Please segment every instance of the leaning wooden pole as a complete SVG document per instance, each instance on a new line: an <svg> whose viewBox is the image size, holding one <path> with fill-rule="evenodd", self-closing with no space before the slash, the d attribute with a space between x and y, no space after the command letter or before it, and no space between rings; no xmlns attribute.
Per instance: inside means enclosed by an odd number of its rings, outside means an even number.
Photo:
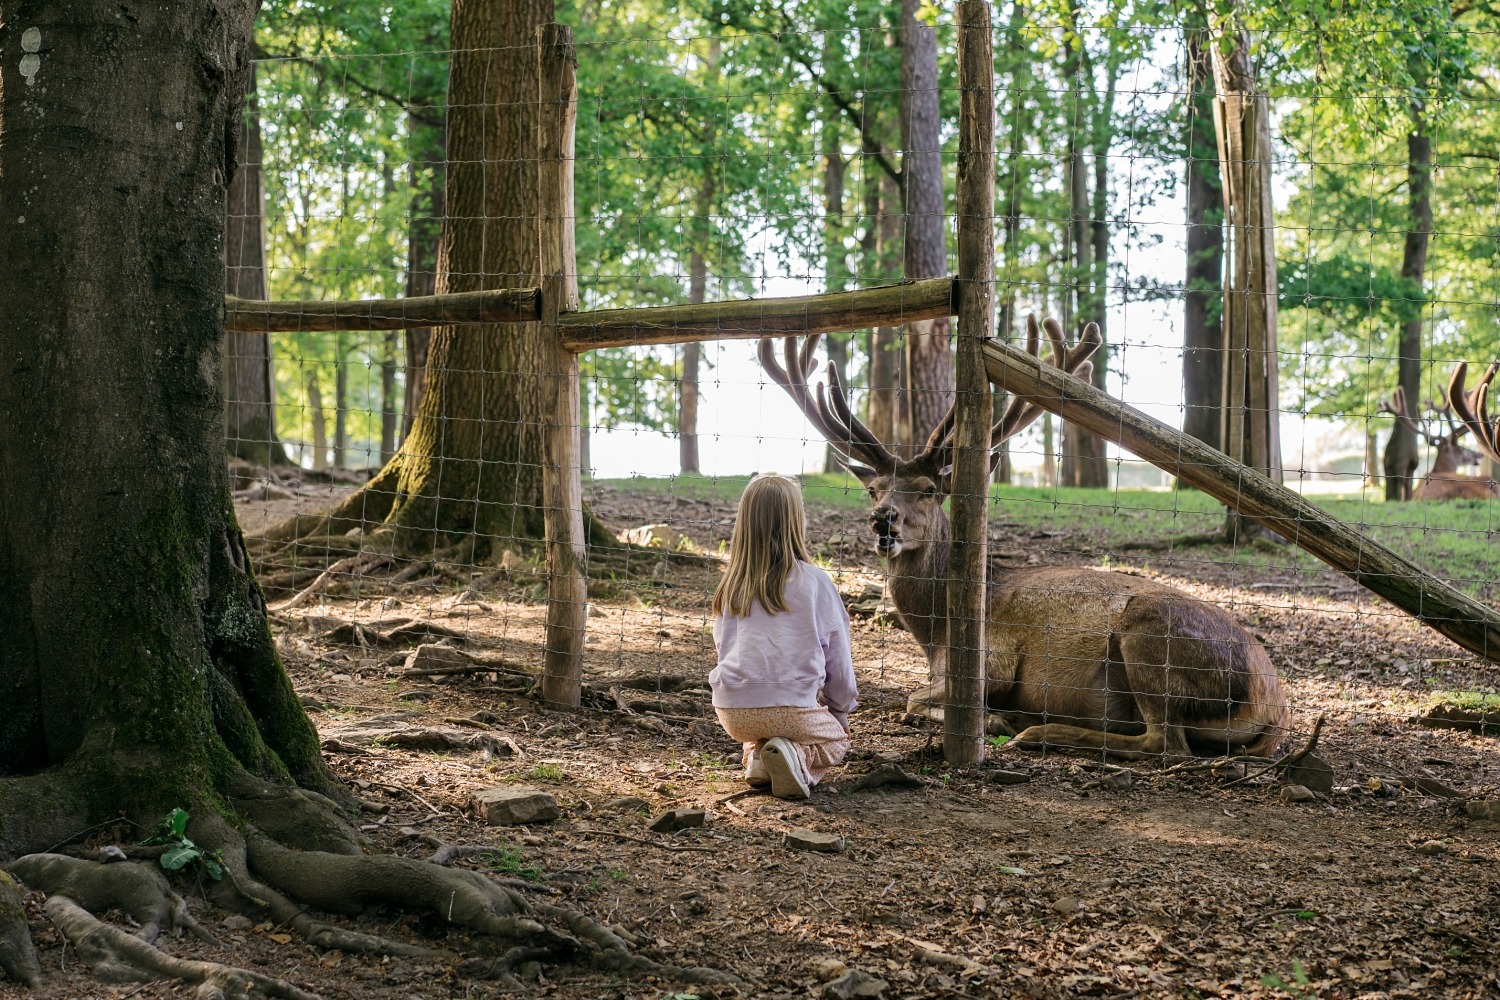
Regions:
<svg viewBox="0 0 1500 1000"><path fill-rule="evenodd" d="M958 258L958 335L955 382L956 395L951 512L952 533L947 590L948 644L943 736L944 757L952 765L973 765L984 760L988 484L992 405L982 345L995 333L994 156L994 77L989 5L983 0L960 0L955 11L958 34L959 140L956 195Z"/></svg>
<svg viewBox="0 0 1500 1000"><path fill-rule="evenodd" d="M574 230L573 163L576 116L576 55L570 28L552 23L538 28L539 101L538 116L538 175L539 275L543 352L541 385L549 411L543 433L543 497L548 578L548 605L542 683L543 701L554 706L579 706L587 614L579 435L580 405L578 355L564 347L559 322L563 313L577 311L579 301Z"/></svg>
<svg viewBox="0 0 1500 1000"><path fill-rule="evenodd" d="M1081 381L1042 363L1022 350L995 340L983 345L988 376L996 385L1115 443L1262 524L1477 655L1500 664L1500 615L1332 516L1281 484Z"/></svg>

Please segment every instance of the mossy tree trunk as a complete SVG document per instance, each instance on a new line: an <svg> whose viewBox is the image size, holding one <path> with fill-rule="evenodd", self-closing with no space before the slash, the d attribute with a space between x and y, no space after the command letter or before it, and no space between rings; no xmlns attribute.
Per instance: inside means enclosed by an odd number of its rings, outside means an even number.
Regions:
<svg viewBox="0 0 1500 1000"><path fill-rule="evenodd" d="M0 39L0 205L7 206L0 245L0 465L0 736L0 853L45 849L85 825L124 813L146 823L169 807L210 801L243 772L336 794L311 727L278 660L229 497L221 381L225 224L255 0L196 0L132 7L130 31L122 31L118 6L91 0L9 7Z"/></svg>

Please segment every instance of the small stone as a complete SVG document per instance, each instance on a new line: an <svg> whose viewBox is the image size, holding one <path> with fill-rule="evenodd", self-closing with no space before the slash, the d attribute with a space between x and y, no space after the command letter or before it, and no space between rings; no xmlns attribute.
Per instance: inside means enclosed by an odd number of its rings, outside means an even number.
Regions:
<svg viewBox="0 0 1500 1000"><path fill-rule="evenodd" d="M219 921L219 925L226 930L233 932L247 932L254 926L254 922L249 918L240 914L231 914Z"/></svg>
<svg viewBox="0 0 1500 1000"><path fill-rule="evenodd" d="M794 829L785 834L785 844L795 849L826 853L841 853L845 847L845 839L840 835L803 829Z"/></svg>
<svg viewBox="0 0 1500 1000"><path fill-rule="evenodd" d="M1097 886L1102 891L1108 892L1120 887L1120 880L1112 877L1104 878Z"/></svg>
<svg viewBox="0 0 1500 1000"><path fill-rule="evenodd" d="M524 982L535 982L539 980L542 972L542 967L540 963L536 961L523 962L517 969L516 972L517 977Z"/></svg>
<svg viewBox="0 0 1500 1000"><path fill-rule="evenodd" d="M1285 781L1289 784L1301 785L1319 794L1330 794L1334 785L1334 770L1328 762L1313 754L1307 754L1296 764L1286 770Z"/></svg>
<svg viewBox="0 0 1500 1000"><path fill-rule="evenodd" d="M408 654L404 664L405 670L426 669L472 664L472 660L462 652L450 646L429 643L420 645Z"/></svg>
<svg viewBox="0 0 1500 1000"><path fill-rule="evenodd" d="M869 975L858 970L851 970L825 986L822 993L823 1000L881 1000L889 995L889 985L886 981Z"/></svg>
<svg viewBox="0 0 1500 1000"><path fill-rule="evenodd" d="M471 800L476 812L486 825L511 825L552 821L559 817L558 803L553 795L532 787L516 786L487 788L475 792Z"/></svg>
<svg viewBox="0 0 1500 1000"><path fill-rule="evenodd" d="M650 804L645 800L636 796L624 796L607 801L600 806L601 811L610 812L649 812Z"/></svg>
<svg viewBox="0 0 1500 1000"><path fill-rule="evenodd" d="M876 765L890 763L899 764L905 757L901 752L889 750L882 751L877 751L871 755L871 759Z"/></svg>
<svg viewBox="0 0 1500 1000"><path fill-rule="evenodd" d="M1053 902L1051 907L1054 912L1064 915L1070 915L1076 913L1082 908L1081 903L1076 897L1068 896L1064 896Z"/></svg>
<svg viewBox="0 0 1500 1000"><path fill-rule="evenodd" d="M985 914L988 910L988 903L984 896L980 895L973 895L970 901L970 908L972 913L979 915Z"/></svg>
<svg viewBox="0 0 1500 1000"><path fill-rule="evenodd" d="M829 982L843 975L848 971L845 963L837 959L831 958L814 959L812 965L814 973L820 982Z"/></svg>
<svg viewBox="0 0 1500 1000"><path fill-rule="evenodd" d="M622 531L617 536L619 541L640 546L673 550L683 547L687 537L667 524L650 524Z"/></svg>
<svg viewBox="0 0 1500 1000"><path fill-rule="evenodd" d="M1470 818L1480 820L1500 820L1500 800L1470 800L1465 805L1465 812Z"/></svg>
<svg viewBox="0 0 1500 1000"><path fill-rule="evenodd" d="M703 809L681 808L673 808L656 817L649 825L649 829L654 832L662 832L666 833L703 826L706 820L706 813Z"/></svg>
<svg viewBox="0 0 1500 1000"><path fill-rule="evenodd" d="M1031 781L1031 774L1024 772L1000 769L988 772L985 779L990 783L1001 785L1011 785L1025 783Z"/></svg>
<svg viewBox="0 0 1500 1000"><path fill-rule="evenodd" d="M603 617L607 616L607 612L601 607L591 603L588 607L588 613L589 617Z"/></svg>
<svg viewBox="0 0 1500 1000"><path fill-rule="evenodd" d="M1429 840L1417 846L1415 849L1418 854L1426 856L1435 856L1445 853L1448 849L1446 844L1438 840Z"/></svg>
<svg viewBox="0 0 1500 1000"><path fill-rule="evenodd" d="M1313 791L1305 786L1298 784L1291 784L1282 787L1279 793L1279 799L1284 802L1291 803L1299 803L1316 801L1317 796Z"/></svg>

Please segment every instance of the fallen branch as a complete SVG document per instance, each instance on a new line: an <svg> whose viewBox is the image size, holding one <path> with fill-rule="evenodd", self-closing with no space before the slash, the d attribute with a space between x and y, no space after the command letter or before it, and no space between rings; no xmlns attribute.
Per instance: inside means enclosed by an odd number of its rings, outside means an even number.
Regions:
<svg viewBox="0 0 1500 1000"><path fill-rule="evenodd" d="M1238 778L1225 783L1221 788L1227 788L1251 781L1274 770L1291 768L1311 753L1316 746L1327 718L1324 714L1320 714L1308 739L1299 751L1292 755L1275 761L1257 771L1247 773Z"/></svg>

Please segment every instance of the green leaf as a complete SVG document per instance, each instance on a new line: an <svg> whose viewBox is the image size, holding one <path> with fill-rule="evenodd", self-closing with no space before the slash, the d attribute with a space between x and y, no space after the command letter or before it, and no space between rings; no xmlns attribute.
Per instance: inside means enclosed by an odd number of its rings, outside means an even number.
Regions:
<svg viewBox="0 0 1500 1000"><path fill-rule="evenodd" d="M203 852L189 843L183 844L169 848L161 857L160 862L162 867L168 870L178 870L195 860L204 857Z"/></svg>
<svg viewBox="0 0 1500 1000"><path fill-rule="evenodd" d="M1025 870L1017 867L1005 866L997 866L998 870L1003 873L1021 876L1023 876L1027 874Z"/></svg>
<svg viewBox="0 0 1500 1000"><path fill-rule="evenodd" d="M224 873L222 865L216 858L205 855L202 859L203 866L205 871L213 880L217 881L222 880Z"/></svg>
<svg viewBox="0 0 1500 1000"><path fill-rule="evenodd" d="M183 838L189 819L189 814L181 808L176 808L162 821L163 833L178 839Z"/></svg>

